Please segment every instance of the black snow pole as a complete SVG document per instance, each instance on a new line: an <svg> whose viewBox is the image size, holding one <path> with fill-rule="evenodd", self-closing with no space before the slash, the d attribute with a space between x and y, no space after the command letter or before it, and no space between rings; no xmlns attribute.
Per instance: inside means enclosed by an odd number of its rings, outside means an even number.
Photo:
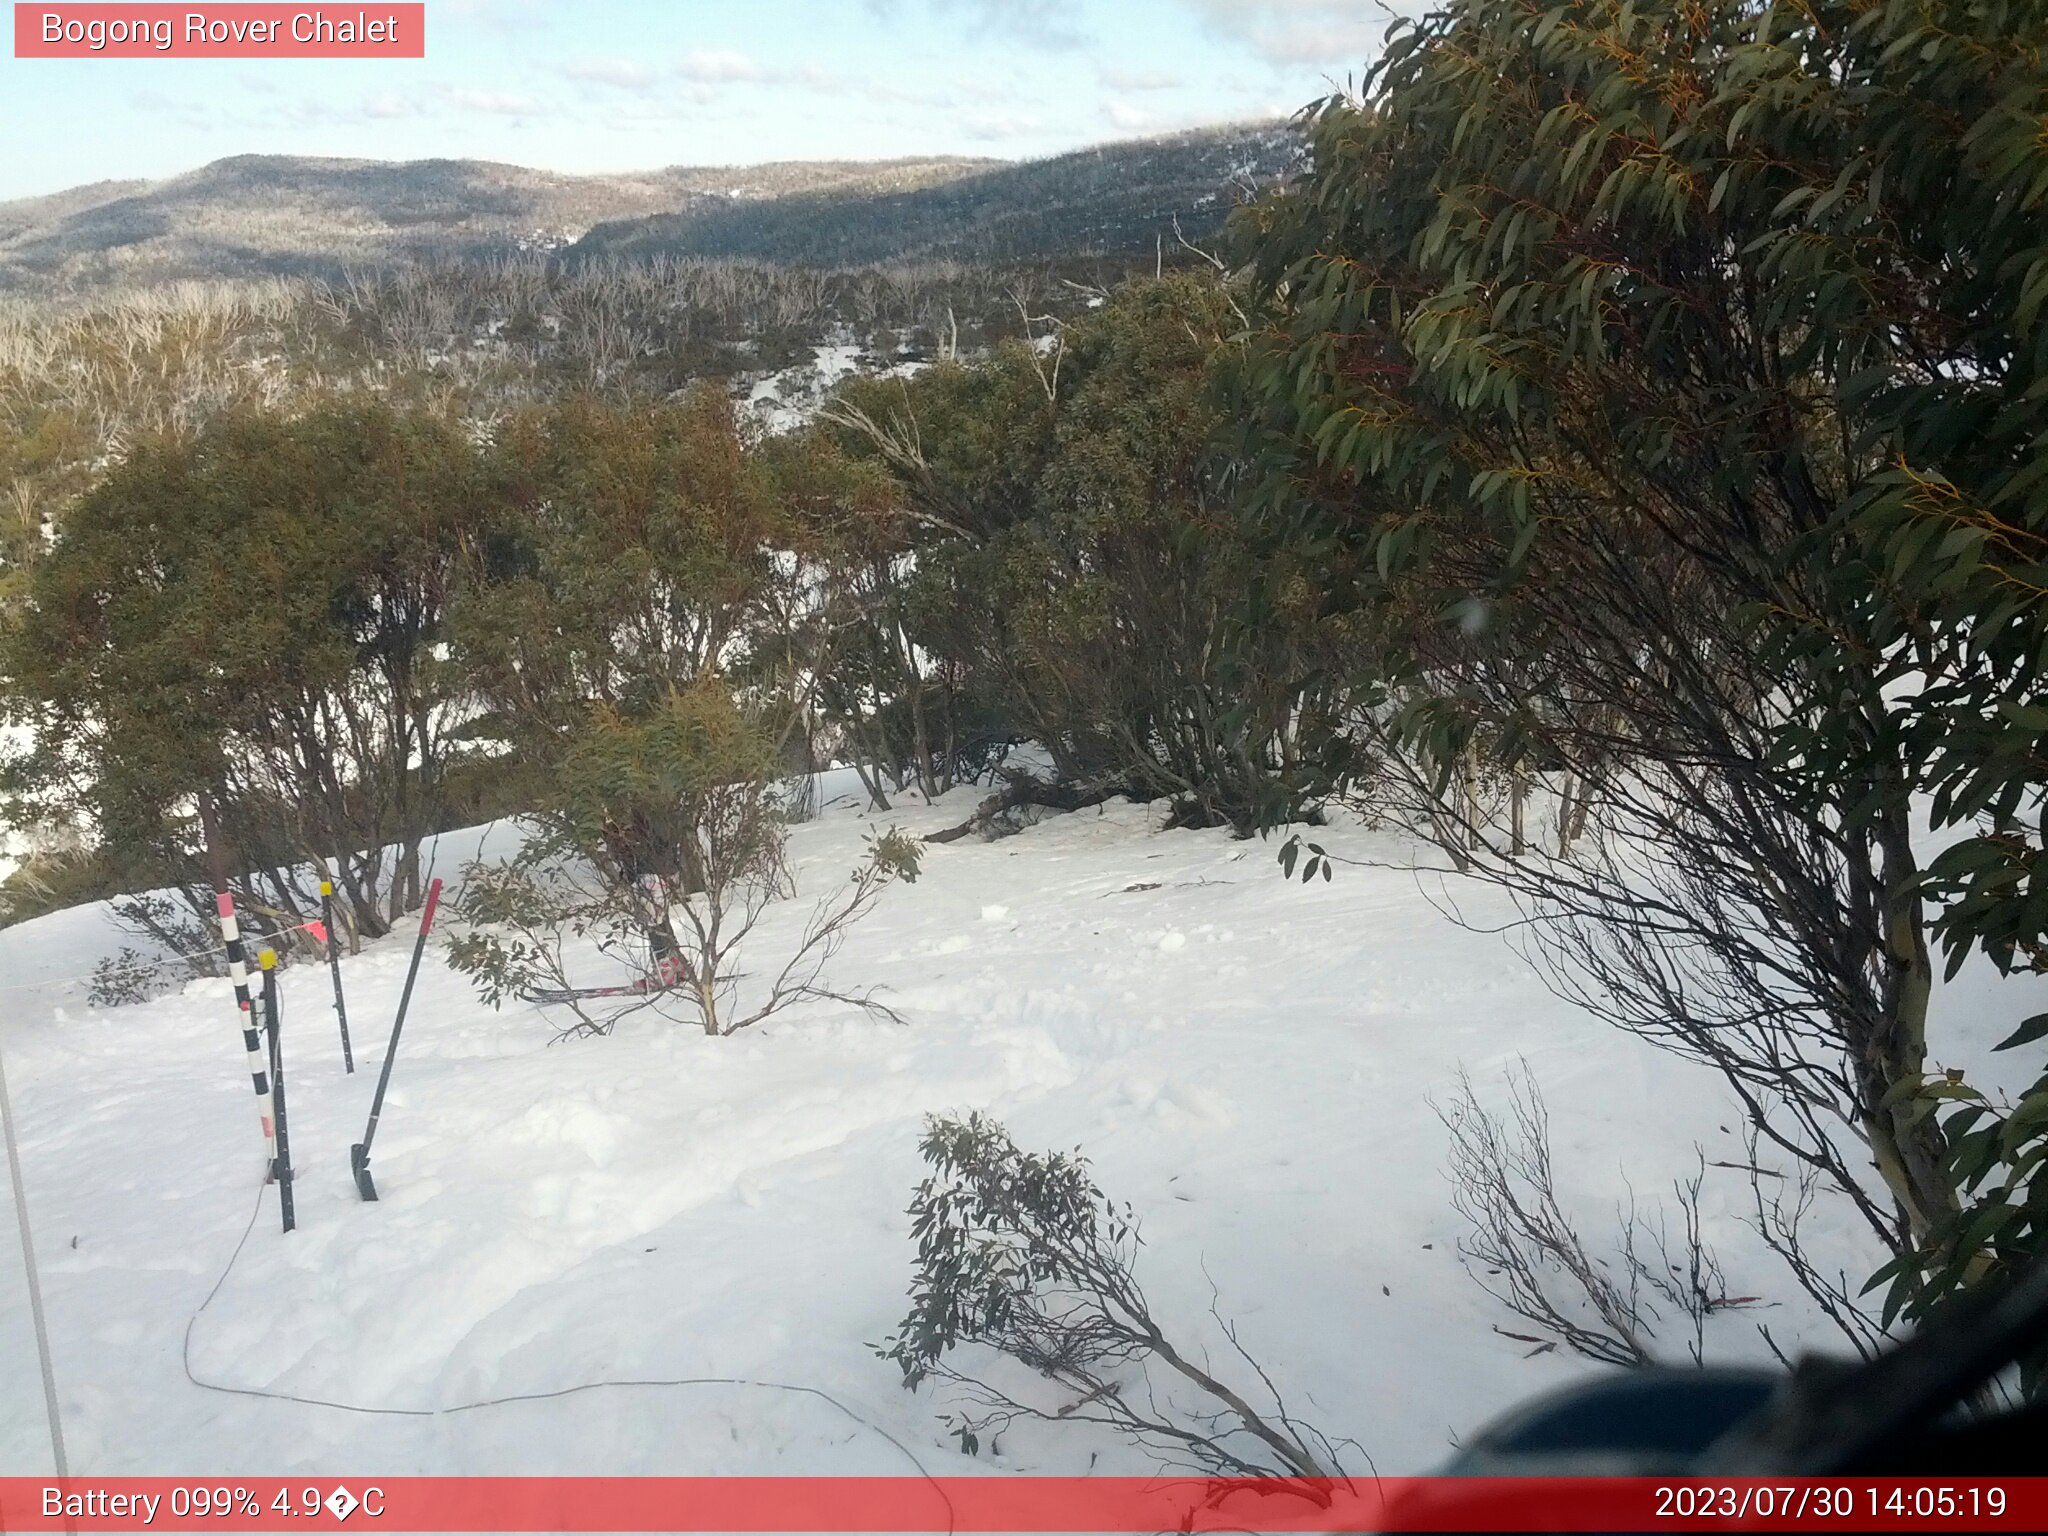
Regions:
<svg viewBox="0 0 2048 1536"><path fill-rule="evenodd" d="M434 879L428 888L420 929L401 996L363 1139L351 1148L352 1171L361 1197L366 1201L376 1201L378 1196L368 1168L370 1148L379 1119L406 1013L442 888L442 880Z"/></svg>
<svg viewBox="0 0 2048 1536"><path fill-rule="evenodd" d="M352 1051L345 1008L343 984L339 964L338 942L334 911L332 881L324 879L320 882L327 953L346 1074L353 1075Z"/></svg>
<svg viewBox="0 0 2048 1536"><path fill-rule="evenodd" d="M275 1174L278 1181L283 1232L289 1233L296 1227L293 1193L293 1174L289 1150L284 1079L281 1050L281 1009L276 967L278 957L272 949L264 948L257 957L263 976L261 993L263 1014L269 1037L270 1072L276 1142Z"/></svg>

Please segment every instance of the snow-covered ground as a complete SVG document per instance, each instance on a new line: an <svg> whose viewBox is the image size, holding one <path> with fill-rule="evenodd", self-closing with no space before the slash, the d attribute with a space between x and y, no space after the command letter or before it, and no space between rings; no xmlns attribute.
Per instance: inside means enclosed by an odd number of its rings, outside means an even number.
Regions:
<svg viewBox="0 0 2048 1536"><path fill-rule="evenodd" d="M811 421L836 389L851 377L910 378L928 365L920 361L900 359L885 364L852 341L842 340L814 346L812 360L743 381L742 411L747 418L771 433L794 431Z"/></svg>
<svg viewBox="0 0 2048 1536"><path fill-rule="evenodd" d="M88 1012L77 976L114 946L102 908L75 909L0 933L0 1031L19 1114L73 1469L94 1473L853 1473L1149 1470L1146 1458L1080 1426L1020 1428L970 1460L945 1436L934 1391L909 1394L874 1349L902 1315L911 1258L906 1216L923 1116L977 1108L1001 1118L1024 1148L1080 1148L1144 1223L1141 1274L1168 1329L1231 1361L1211 1301L1311 1423L1358 1441L1384 1474L1426 1470L1499 1409L1592 1366L1499 1335L1509 1320L1461 1272L1432 1096L1445 1096L1461 1066L1497 1101L1506 1064L1526 1057L1550 1104L1561 1182L1590 1239L1604 1238L1630 1188L1647 1203L1705 1154L1739 1161L1737 1125L1714 1078L1589 1021L1549 996L1506 938L1455 926L1438 909L1447 894L1481 925L1512 915L1499 895L1394 868L1342 868L1332 884L1283 881L1269 845L1211 832L1156 832L1160 809L1120 804L1048 820L1006 840L931 846L919 882L894 889L833 965L842 984L883 986L901 1026L818 1003L717 1041L642 1014L610 1038L550 1045L550 1020L526 1006L491 1013L432 953L414 1000L374 1156L381 1203L361 1204L348 1175L410 947L399 934L345 964L359 1071L343 1076L324 967L302 966L283 979L299 1231L281 1236L270 1194L218 1296L190 1328L191 1368L204 1381L380 1407L427 1410L617 1378L724 1378L818 1389L834 1400L757 1385L630 1386L427 1417L376 1416L207 1391L186 1381L180 1345L251 1217L261 1165L256 1116L226 983L201 981L152 1004ZM1743 1230L1743 1176L1725 1171L1708 1185L1708 1219L1733 1291L1769 1305L1717 1318L1709 1349L1724 1360L1760 1357L1755 1325L1827 1346L1786 1276ZM845 795L791 839L803 893L758 934L756 976L879 824L925 832L964 818L981 791L871 817ZM0 1232L0 1473L31 1474L48 1466L24 1288L11 1218ZM1319 838L1345 856L1402 859L1393 836L1335 827ZM446 839L443 874L477 850L475 832Z"/></svg>

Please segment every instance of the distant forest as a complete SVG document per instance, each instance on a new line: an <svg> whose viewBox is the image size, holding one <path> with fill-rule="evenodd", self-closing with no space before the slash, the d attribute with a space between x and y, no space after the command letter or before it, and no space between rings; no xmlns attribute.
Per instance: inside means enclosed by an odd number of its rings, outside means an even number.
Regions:
<svg viewBox="0 0 2048 1536"><path fill-rule="evenodd" d="M398 164L272 156L239 156L163 182L112 182L0 205L0 295L74 297L164 281L299 276L335 281L351 270L409 261L473 260L541 249L576 261L621 255L712 256L831 266L941 257L1001 261L1131 255L1217 236L1231 207L1298 166L1301 141L1283 124L1262 124L1113 144L1026 164L944 157L874 162L800 162L741 167L672 168L636 175L572 176L486 162L433 160Z"/></svg>

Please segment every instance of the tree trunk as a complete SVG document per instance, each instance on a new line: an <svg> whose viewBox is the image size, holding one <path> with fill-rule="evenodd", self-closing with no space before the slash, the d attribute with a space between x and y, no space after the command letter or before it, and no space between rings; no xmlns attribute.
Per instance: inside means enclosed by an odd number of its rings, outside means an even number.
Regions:
<svg viewBox="0 0 2048 1536"><path fill-rule="evenodd" d="M1479 837L1480 815L1480 800L1478 788L1478 744L1474 741L1468 743L1462 756L1462 821L1466 841L1464 845L1468 850L1476 846Z"/></svg>
<svg viewBox="0 0 2048 1536"><path fill-rule="evenodd" d="M1926 1242L1936 1225L1959 1210L1959 1195L1944 1168L1946 1145L1931 1104L1921 1093L1903 1090L1900 1085L1920 1082L1926 1070L1926 1021L1933 985L1932 962L1927 943L1924 904L1916 886L1918 867L1910 844L1909 813L1901 809L1887 813L1877 832L1883 930L1883 980L1878 991L1882 1015L1851 1055L1867 1134L1878 1171L1906 1217L1909 1232L1917 1244Z"/></svg>

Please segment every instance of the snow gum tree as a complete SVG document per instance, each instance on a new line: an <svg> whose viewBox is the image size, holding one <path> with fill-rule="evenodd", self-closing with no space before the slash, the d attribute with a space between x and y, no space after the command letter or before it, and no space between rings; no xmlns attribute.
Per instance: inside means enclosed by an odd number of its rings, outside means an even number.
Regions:
<svg viewBox="0 0 2048 1536"><path fill-rule="evenodd" d="M662 828L680 850L694 882L688 891L664 891L665 915L683 965L682 990L706 1034L732 1034L803 998L838 1000L889 1016L889 1010L866 995L833 990L824 979L825 964L841 949L847 929L869 911L889 883L918 875L917 845L893 831L874 840L842 891L819 902L780 968L741 1006L736 959L771 900L798 895L784 857L788 804L777 788L778 758L769 732L741 711L724 679L711 674L632 720L607 718L578 742L563 767L560 805L586 846L625 810L638 826Z"/></svg>
<svg viewBox="0 0 2048 1536"><path fill-rule="evenodd" d="M524 413L503 425L492 468L508 514L502 536L483 550L456 618L457 654L486 706L476 728L496 737L521 763L529 810L565 850L591 862L612 902L629 906L650 876L681 892L702 887L681 809L622 794L605 798L602 780L570 772L678 694L713 676L747 640L752 604L769 571L768 503L746 460L728 401L702 390L675 406L617 405L585 397ZM651 943L671 942L661 915L644 914Z"/></svg>
<svg viewBox="0 0 2048 1536"><path fill-rule="evenodd" d="M1217 376L1231 364L1239 321L1230 291L1215 276L1186 275L1125 285L1099 308L1029 345L1012 342L981 363L936 368L911 383L850 390L835 416L854 448L878 457L899 481L906 509L905 568L889 598L898 628L897 691L909 697L914 659L923 656L948 686L947 709L990 711L1008 734L1042 743L1067 781L1110 780L1146 798L1170 798L1186 824L1250 826L1291 777L1305 720L1321 703L1299 680L1312 670L1302 616L1276 608L1256 627L1242 623L1243 595L1260 568L1236 518L1234 461L1215 450L1222 418Z"/></svg>
<svg viewBox="0 0 2048 1536"><path fill-rule="evenodd" d="M883 840L840 901L824 905L751 1012L735 1008L732 957L773 897L790 894L782 854L791 801L781 789L810 699L841 627L832 563L841 547L814 525L858 501L857 488L824 460L763 453L743 444L725 394L707 388L671 405L620 405L582 398L509 422L496 449L498 481L515 513L480 562L456 623L457 654L488 707L476 725L516 753L537 835L525 862L550 866L556 891L579 889L561 878L564 859L594 872L595 884L558 915L525 913L530 933L561 925L618 939L632 926L644 931L651 977L672 966L661 991L690 999L707 1033L729 1033L802 996L827 996L819 970L887 882L916 868L901 842ZM506 956L483 939L455 954L496 1000L508 993Z"/></svg>
<svg viewBox="0 0 2048 1536"><path fill-rule="evenodd" d="M1476 822L1458 786L1474 756L1568 772L1601 835L1562 858L1533 857L1468 824L1470 858L1549 916L1558 978L1607 1017L1720 1067L1762 1138L1854 1201L1900 1280L1891 1304L1922 1310L1951 1288L1993 1282L2040 1240L2041 1089L2005 1119L1974 1103L1960 1128L1939 1111L1971 1091L1940 1071L1928 1024L1936 920L1959 956L1976 943L2006 966L2038 966L2042 580L2041 315L2048 288L2048 161L2038 129L2048 92L2048 16L2006 0L1690 4L1465 0L1393 31L1359 98L1333 97L1311 112L1312 173L1248 221L1265 315L1255 340L1250 438L1269 537L1320 553L1328 602L1353 614L1364 642L1360 711L1437 815ZM1930 794L1937 818L1980 827L1930 871L1922 829Z"/></svg>
<svg viewBox="0 0 2048 1536"><path fill-rule="evenodd" d="M355 931L375 937L419 898L421 841L446 823L451 727L467 689L439 653L459 563L483 528L476 459L467 437L442 419L372 404L328 404L297 417L234 411L191 439L148 441L70 507L55 543L32 568L4 638L10 710L33 730L33 749L9 765L10 782L32 813L53 809L83 819L122 860L125 885L180 884L198 913L210 913L193 814L202 795L213 802L246 903L294 921L318 910L315 866L330 868Z"/></svg>

